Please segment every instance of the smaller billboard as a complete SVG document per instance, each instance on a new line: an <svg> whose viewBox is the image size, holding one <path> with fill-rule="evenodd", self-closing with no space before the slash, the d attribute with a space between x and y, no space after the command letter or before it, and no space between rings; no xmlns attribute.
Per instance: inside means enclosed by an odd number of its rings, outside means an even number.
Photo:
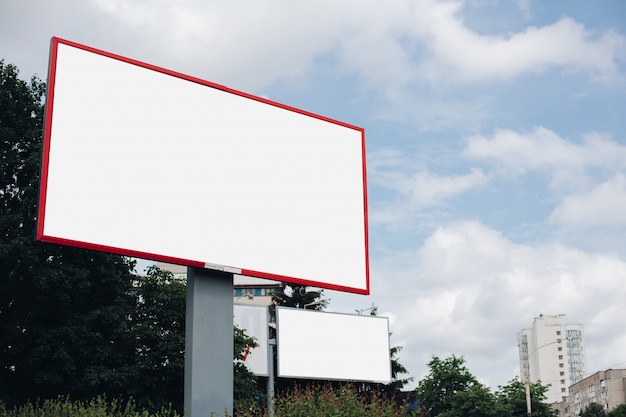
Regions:
<svg viewBox="0 0 626 417"><path fill-rule="evenodd" d="M235 304L233 309L234 315L234 325L244 330L248 336L255 338L258 346L249 350L245 357L245 364L251 372L258 376L268 376L268 365L269 361L268 344L268 310L267 306L247 305Z"/></svg>
<svg viewBox="0 0 626 417"><path fill-rule="evenodd" d="M337 380L363 381L387 383L391 382L391 366L388 318L382 317L321 312L309 310L276 307L277 319L278 377L284 377Z"/></svg>

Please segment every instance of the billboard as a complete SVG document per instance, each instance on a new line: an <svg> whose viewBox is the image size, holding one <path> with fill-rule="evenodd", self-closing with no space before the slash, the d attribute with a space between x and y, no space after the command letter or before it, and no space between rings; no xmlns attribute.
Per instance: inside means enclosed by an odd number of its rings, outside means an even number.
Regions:
<svg viewBox="0 0 626 417"><path fill-rule="evenodd" d="M240 304L233 305L234 315L234 325L246 331L246 335L253 337L258 345L258 346L249 350L249 354L245 355L244 363L251 372L258 376L269 376L269 360L270 360L268 348L268 307L264 306Z"/></svg>
<svg viewBox="0 0 626 417"><path fill-rule="evenodd" d="M391 379L391 365L388 318L382 317L321 312L310 310L277 307L277 329L278 377L317 379L363 381L389 383Z"/></svg>
<svg viewBox="0 0 626 417"><path fill-rule="evenodd" d="M209 268L261 278L364 294L369 294L369 283L365 141L363 129L213 83L55 37L51 44L37 235L39 240L195 267Z"/></svg>

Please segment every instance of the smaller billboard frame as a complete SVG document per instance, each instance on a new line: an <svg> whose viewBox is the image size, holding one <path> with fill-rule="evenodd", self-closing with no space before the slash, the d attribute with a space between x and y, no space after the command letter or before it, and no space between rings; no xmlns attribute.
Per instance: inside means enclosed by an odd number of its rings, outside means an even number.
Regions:
<svg viewBox="0 0 626 417"><path fill-rule="evenodd" d="M278 367L277 377L331 380L340 380L390 383L392 379L389 332L389 322L387 317L339 313L281 307L276 307Z"/></svg>
<svg viewBox="0 0 626 417"><path fill-rule="evenodd" d="M269 314L268 307L264 305L244 304L235 303L233 307L233 321L236 326L246 331L246 335L254 338L258 346L250 350L249 354L245 358L244 363L248 369L256 375L265 377L269 376L269 368L271 359L269 349Z"/></svg>

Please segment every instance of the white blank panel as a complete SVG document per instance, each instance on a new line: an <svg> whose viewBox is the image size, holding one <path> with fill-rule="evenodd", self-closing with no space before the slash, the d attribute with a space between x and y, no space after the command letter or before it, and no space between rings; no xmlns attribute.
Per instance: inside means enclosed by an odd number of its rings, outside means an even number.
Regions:
<svg viewBox="0 0 626 417"><path fill-rule="evenodd" d="M387 383L391 382L391 369L388 318L379 317L318 312L309 310L285 308L277 307L277 316L278 376L286 377L380 382Z"/></svg>
<svg viewBox="0 0 626 417"><path fill-rule="evenodd" d="M248 336L254 337L258 346L252 349L245 360L245 364L251 372L258 376L268 376L268 365L269 361L268 342L268 310L267 306L259 306L234 304L234 324L240 328L245 330Z"/></svg>
<svg viewBox="0 0 626 417"><path fill-rule="evenodd" d="M360 293L369 293L364 130L227 88L53 37L48 92L38 232L37 239L198 267L225 269L240 274Z"/></svg>

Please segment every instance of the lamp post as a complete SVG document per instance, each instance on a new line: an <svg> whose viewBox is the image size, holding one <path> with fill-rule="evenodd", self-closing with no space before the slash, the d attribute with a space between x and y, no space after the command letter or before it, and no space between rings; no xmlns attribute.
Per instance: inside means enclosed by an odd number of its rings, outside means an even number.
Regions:
<svg viewBox="0 0 626 417"><path fill-rule="evenodd" d="M362 313L366 311L370 311L371 312L370 314L372 315L376 315L378 308L379 307L375 306L372 302L372 306L368 308L362 309L355 309L355 311L359 314L357 315L362 315Z"/></svg>

